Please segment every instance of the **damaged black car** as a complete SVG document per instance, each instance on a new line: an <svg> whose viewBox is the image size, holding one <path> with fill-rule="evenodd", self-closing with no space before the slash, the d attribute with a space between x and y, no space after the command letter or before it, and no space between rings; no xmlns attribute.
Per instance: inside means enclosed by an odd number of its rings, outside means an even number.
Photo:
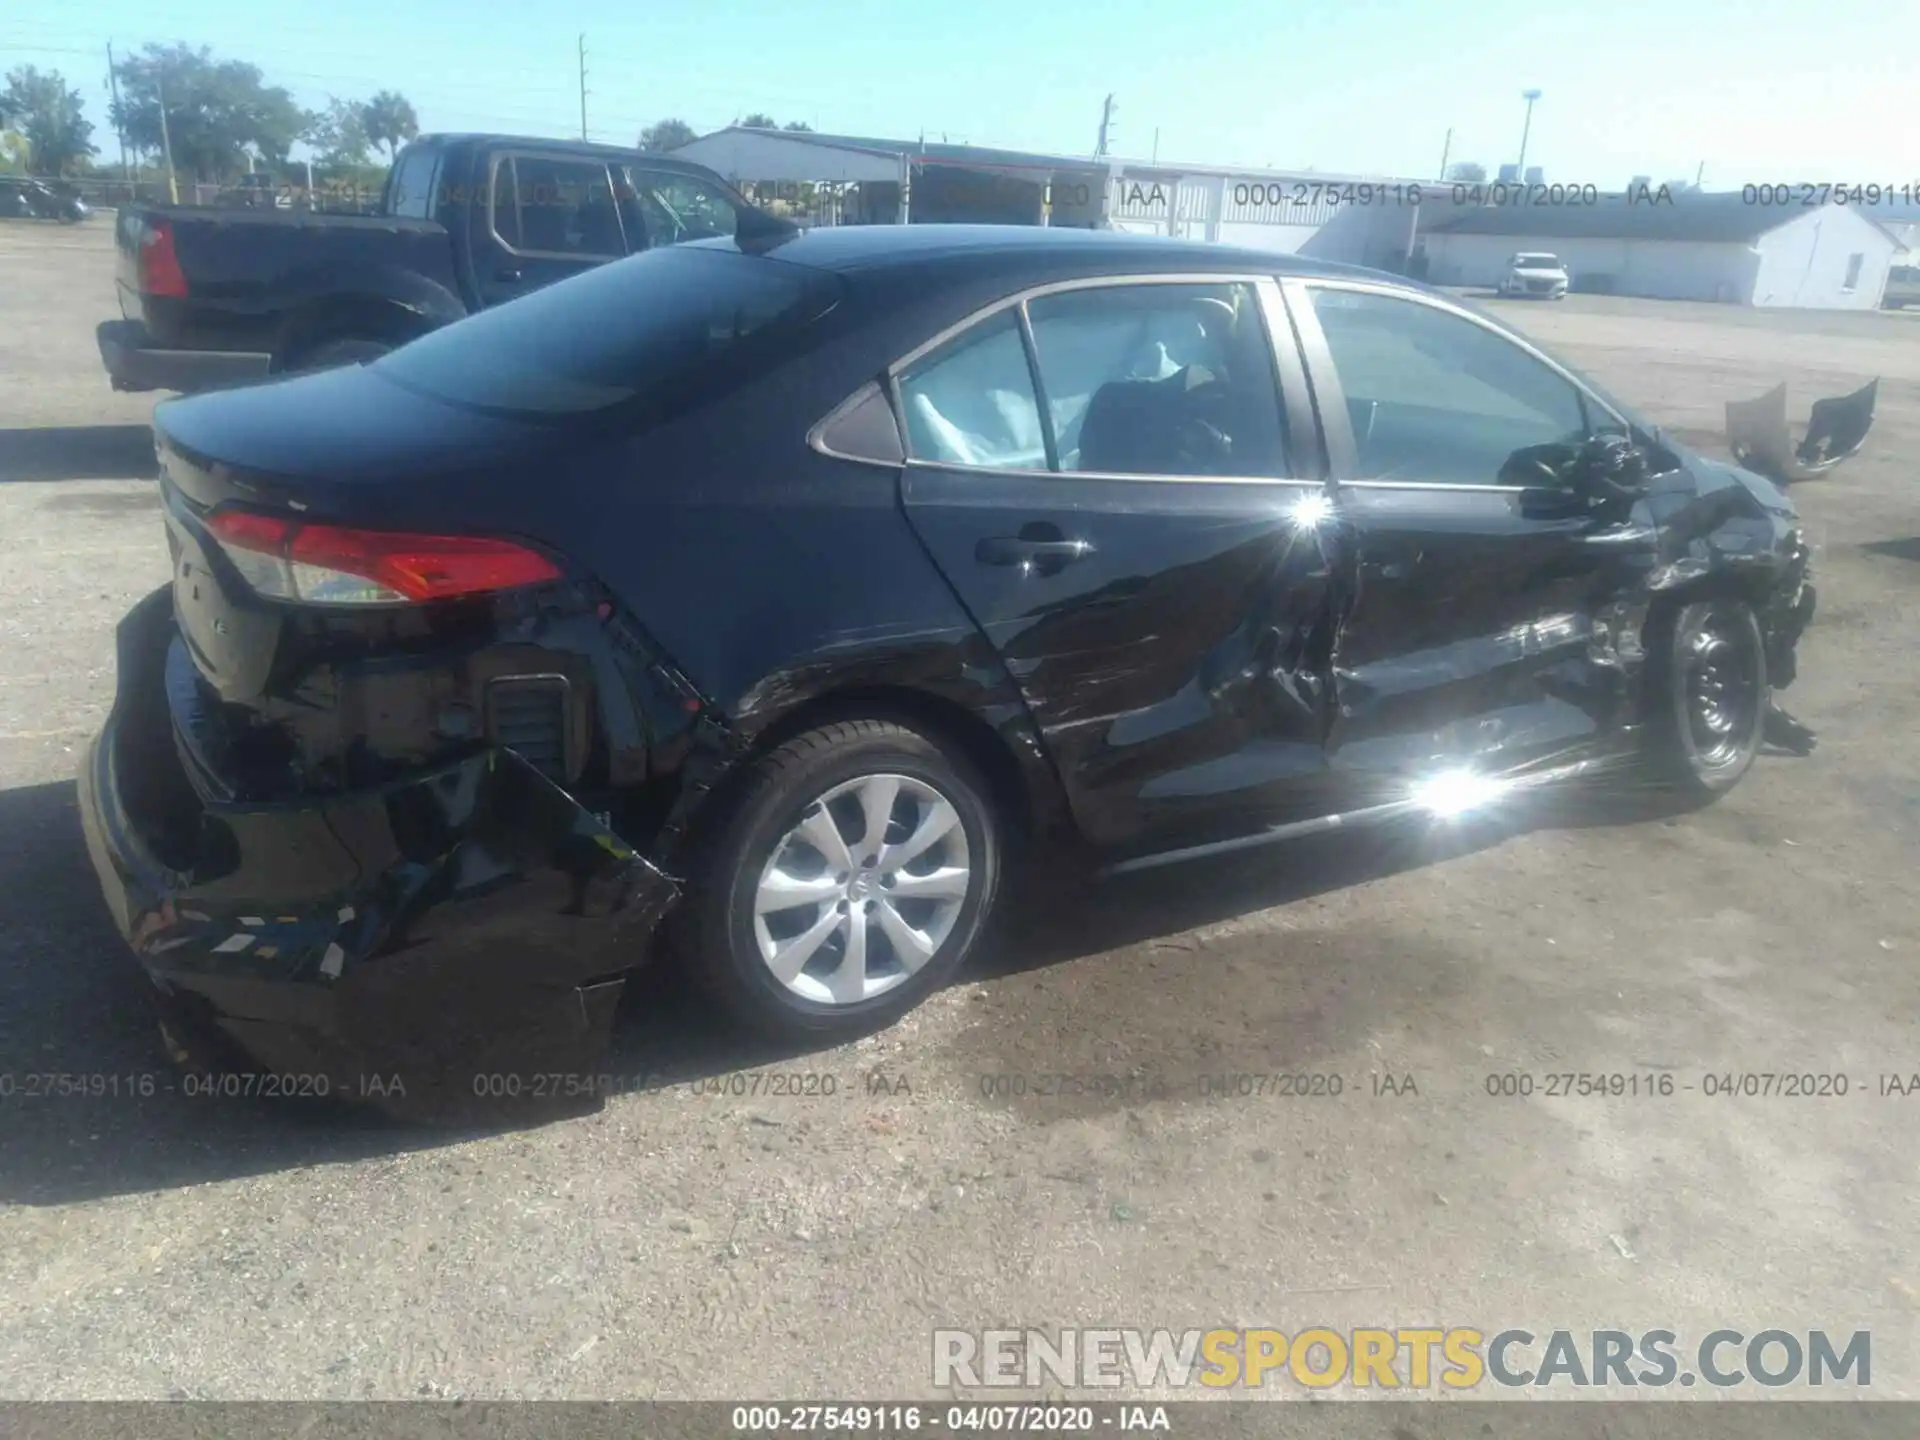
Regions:
<svg viewBox="0 0 1920 1440"><path fill-rule="evenodd" d="M177 1057L315 1077L350 1095L394 1072L462 1090L499 1073L594 1075L625 977L666 946L730 1016L788 1043L831 1042L890 1023L946 982L976 944L1016 855L1067 843L1122 872L1393 817L1446 816L1577 775L1655 773L1704 797L1735 785L1769 733L1798 735L1774 704L1814 606L1801 523L1778 484L1679 445L1492 317L1395 277L1218 246L1062 229L863 226L647 251L439 330L370 364L163 403L155 421L171 581L121 624L117 699L79 787L90 850L111 908L148 976Z"/></svg>

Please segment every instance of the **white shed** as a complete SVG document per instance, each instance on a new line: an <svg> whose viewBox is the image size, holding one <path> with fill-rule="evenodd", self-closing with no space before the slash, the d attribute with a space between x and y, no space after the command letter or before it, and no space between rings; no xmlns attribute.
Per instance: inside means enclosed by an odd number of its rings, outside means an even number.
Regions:
<svg viewBox="0 0 1920 1440"><path fill-rule="evenodd" d="M1552 251L1567 267L1576 291L1779 307L1831 309L1878 309L1899 244L1893 235L1858 207L1839 205L1809 207L1749 204L1743 195L1682 193L1665 198L1607 195L1588 205L1489 205L1452 214L1423 227L1428 279L1442 285L1492 286L1515 251Z"/></svg>

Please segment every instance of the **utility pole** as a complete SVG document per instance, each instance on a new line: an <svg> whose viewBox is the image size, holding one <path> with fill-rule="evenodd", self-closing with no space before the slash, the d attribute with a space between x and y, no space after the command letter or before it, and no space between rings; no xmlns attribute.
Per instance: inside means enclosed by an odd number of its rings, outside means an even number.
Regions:
<svg viewBox="0 0 1920 1440"><path fill-rule="evenodd" d="M587 75L584 33L580 33L578 41L580 101L580 117L581 137L584 142L588 137L587 112L587 98L588 92L586 84Z"/></svg>
<svg viewBox="0 0 1920 1440"><path fill-rule="evenodd" d="M1102 157L1108 155L1112 121L1116 108L1114 95L1110 93L1105 97L1095 153L1096 157Z"/></svg>
<svg viewBox="0 0 1920 1440"><path fill-rule="evenodd" d="M1701 187L1704 173L1704 159L1699 163L1696 173L1696 178L1694 184L1694 188L1697 192Z"/></svg>
<svg viewBox="0 0 1920 1440"><path fill-rule="evenodd" d="M170 204L179 205L177 181L171 148L163 83L156 68L155 78L156 94L159 112L164 161L166 166Z"/></svg>
<svg viewBox="0 0 1920 1440"><path fill-rule="evenodd" d="M1157 155L1160 132L1159 127L1155 127L1151 158L1151 162L1157 164Z"/></svg>
<svg viewBox="0 0 1920 1440"><path fill-rule="evenodd" d="M1439 169L1438 178L1444 182L1447 177L1453 129L1449 126L1443 144L1443 151Z"/></svg>
<svg viewBox="0 0 1920 1440"><path fill-rule="evenodd" d="M121 113L120 100L117 84L117 74L112 44L108 41L106 50L109 66L108 76L113 105L116 131L122 164L123 172L131 185L133 177L127 154L124 129L121 124Z"/></svg>
<svg viewBox="0 0 1920 1440"><path fill-rule="evenodd" d="M1525 184L1525 162L1532 110L1535 103L1542 95L1542 91L1538 89L1530 89L1523 92L1523 99L1527 102L1518 162L1515 179L1521 184Z"/></svg>

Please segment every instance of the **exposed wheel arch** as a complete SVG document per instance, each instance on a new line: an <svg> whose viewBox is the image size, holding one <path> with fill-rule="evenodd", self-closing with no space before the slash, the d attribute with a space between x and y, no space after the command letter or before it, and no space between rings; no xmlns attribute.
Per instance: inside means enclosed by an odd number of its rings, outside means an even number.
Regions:
<svg viewBox="0 0 1920 1440"><path fill-rule="evenodd" d="M892 720L953 745L981 770L1008 819L1008 839L1016 842L1034 839L1058 827L1068 812L1056 773L1038 751L1024 763L1008 739L963 704L931 692L904 686L875 685L840 688L807 699L756 733L744 762L777 747L793 736L838 720L857 719ZM746 763L736 763L734 773L744 771Z"/></svg>
<svg viewBox="0 0 1920 1440"><path fill-rule="evenodd" d="M307 358L326 346L344 341L367 340L394 348L436 327L430 319L396 302L369 297L354 297L345 299L331 299L302 308L287 319L273 348L273 371L284 372L300 369Z"/></svg>

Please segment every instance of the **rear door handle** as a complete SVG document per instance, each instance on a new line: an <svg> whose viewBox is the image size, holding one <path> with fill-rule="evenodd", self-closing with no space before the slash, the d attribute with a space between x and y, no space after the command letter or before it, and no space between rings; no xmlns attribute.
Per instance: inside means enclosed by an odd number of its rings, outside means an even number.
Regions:
<svg viewBox="0 0 1920 1440"><path fill-rule="evenodd" d="M1092 551L1091 543L1081 539L1030 539L1018 537L991 537L980 540L976 547L976 558L980 563L1005 566L1013 565L1030 566L1036 569L1053 570L1083 557Z"/></svg>
<svg viewBox="0 0 1920 1440"><path fill-rule="evenodd" d="M516 282L522 279L522 272L520 268L504 267L496 271L495 276L496 280L504 282Z"/></svg>

